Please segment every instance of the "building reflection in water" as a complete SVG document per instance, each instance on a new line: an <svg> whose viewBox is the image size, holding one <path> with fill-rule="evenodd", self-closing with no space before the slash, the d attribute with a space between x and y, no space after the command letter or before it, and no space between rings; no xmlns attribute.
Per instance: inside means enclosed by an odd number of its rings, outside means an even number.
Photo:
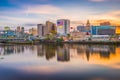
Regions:
<svg viewBox="0 0 120 80"><path fill-rule="evenodd" d="M87 45L71 44L64 44L60 45L52 44L41 44L39 45L21 45L5 46L0 46L0 55L4 55L17 54L22 54L26 51L28 50L29 51L37 51L37 56L41 57L45 57L47 61L48 60L55 58L56 58L57 61L67 62L71 60L69 59L72 58L76 55L73 54L77 54L77 56L85 56L84 60L85 58L88 62L91 58L93 58L94 55L98 55L100 58L101 59L110 59L110 55L115 55L116 53L116 48L118 47L111 45ZM75 50L73 51L70 50ZM77 52L74 52L75 51Z"/></svg>
<svg viewBox="0 0 120 80"><path fill-rule="evenodd" d="M70 61L70 50L69 46L65 45L63 46L58 46L57 49L57 60L60 61Z"/></svg>
<svg viewBox="0 0 120 80"><path fill-rule="evenodd" d="M37 48L37 55L42 57L45 56L47 60L49 60L55 57L55 55L56 45L47 44L45 45L38 45Z"/></svg>
<svg viewBox="0 0 120 80"><path fill-rule="evenodd" d="M86 51L86 58L88 62L90 58L90 48L92 47L87 46Z"/></svg>
<svg viewBox="0 0 120 80"><path fill-rule="evenodd" d="M48 60L54 57L55 57L55 47L56 49L55 45L51 45L49 44L45 46L45 50L46 48L45 53L46 59Z"/></svg>
<svg viewBox="0 0 120 80"><path fill-rule="evenodd" d="M0 46L0 53L1 55L5 55L16 54L23 53L27 50L30 49L28 50L32 49L30 47L32 46L26 45L15 45L11 46Z"/></svg>
<svg viewBox="0 0 120 80"><path fill-rule="evenodd" d="M109 45L95 45L91 46L86 46L91 49L89 49L92 56L94 54L99 54L100 58L102 58L109 59L111 54L115 54L115 47L113 45L112 47Z"/></svg>
<svg viewBox="0 0 120 80"><path fill-rule="evenodd" d="M43 45L38 45L37 48L37 56L43 57L45 54L45 49Z"/></svg>

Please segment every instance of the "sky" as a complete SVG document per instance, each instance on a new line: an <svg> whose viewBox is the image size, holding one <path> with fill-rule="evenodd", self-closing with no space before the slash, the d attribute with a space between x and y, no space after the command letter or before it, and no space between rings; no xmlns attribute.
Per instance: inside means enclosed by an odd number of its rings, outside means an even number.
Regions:
<svg viewBox="0 0 120 80"><path fill-rule="evenodd" d="M44 24L48 20L53 22L56 23L56 20L59 19L70 19L71 21L71 26L75 26L85 24L87 20L90 20L91 24L94 25L95 25L101 22L105 21L109 21L113 24L116 25L120 25L120 0L0 0L0 27L10 26L11 27L21 26L28 27L36 27L36 24L40 24L40 23Z"/></svg>

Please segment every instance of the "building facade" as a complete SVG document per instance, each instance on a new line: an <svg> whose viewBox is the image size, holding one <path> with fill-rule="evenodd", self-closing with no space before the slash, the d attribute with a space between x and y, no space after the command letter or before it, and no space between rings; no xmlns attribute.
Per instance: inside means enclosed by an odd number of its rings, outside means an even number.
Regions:
<svg viewBox="0 0 120 80"><path fill-rule="evenodd" d="M69 34L70 32L70 20L64 19L61 19L57 20L57 33L63 35Z"/></svg>
<svg viewBox="0 0 120 80"><path fill-rule="evenodd" d="M50 33L56 32L56 25L53 23L49 21L46 21L46 26L49 34Z"/></svg>
<svg viewBox="0 0 120 80"><path fill-rule="evenodd" d="M33 28L29 29L29 34L34 35L32 36L37 36L37 29Z"/></svg>
<svg viewBox="0 0 120 80"><path fill-rule="evenodd" d="M48 33L47 27L46 26L42 24L38 24L37 27L38 32L37 30L38 36L43 37L41 36L46 36Z"/></svg>
<svg viewBox="0 0 120 80"><path fill-rule="evenodd" d="M85 29L85 32L90 32L91 27L90 22L88 19L87 21Z"/></svg>
<svg viewBox="0 0 120 80"><path fill-rule="evenodd" d="M116 34L120 35L120 26L116 26Z"/></svg>
<svg viewBox="0 0 120 80"><path fill-rule="evenodd" d="M85 26L77 26L77 30L80 32L85 32Z"/></svg>
<svg viewBox="0 0 120 80"><path fill-rule="evenodd" d="M114 35L115 33L116 28L113 26L92 26L91 29L91 34L94 35Z"/></svg>
<svg viewBox="0 0 120 80"><path fill-rule="evenodd" d="M11 38L16 37L16 35L15 31L11 30L1 30L0 33L0 38Z"/></svg>
<svg viewBox="0 0 120 80"><path fill-rule="evenodd" d="M70 32L70 35L73 41L80 41L89 40L90 36L91 35L86 35L86 32L79 32L73 31L75 32Z"/></svg>
<svg viewBox="0 0 120 80"><path fill-rule="evenodd" d="M112 24L108 21L106 22L104 22L100 23L100 26L110 26Z"/></svg>
<svg viewBox="0 0 120 80"><path fill-rule="evenodd" d="M17 28L17 32L21 32L21 27L19 25Z"/></svg>

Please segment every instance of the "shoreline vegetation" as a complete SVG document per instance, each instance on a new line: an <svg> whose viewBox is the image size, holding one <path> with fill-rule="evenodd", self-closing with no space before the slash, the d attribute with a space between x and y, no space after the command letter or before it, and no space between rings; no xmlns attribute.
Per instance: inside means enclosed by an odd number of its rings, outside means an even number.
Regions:
<svg viewBox="0 0 120 80"><path fill-rule="evenodd" d="M10 38L12 39L8 38L3 39L5 38L2 39L1 37L0 41L0 45L10 45L19 44L17 45L21 44L25 45L23 44L37 44L35 45L40 44L50 44L48 43L53 44L104 44L102 45L107 44L116 45L120 44L120 39L117 38L119 37L113 36L115 37L110 37L105 35L103 36L104 35L100 36L95 36L91 37L89 36L86 38L82 40L77 39L79 40L74 40L73 37L72 37L69 35L60 37L56 37L55 33L54 35L50 34L45 37L41 38L36 37L38 38L29 38L31 39L25 38Z"/></svg>
<svg viewBox="0 0 120 80"><path fill-rule="evenodd" d="M86 34L81 36L75 33L76 34L68 34L62 35L56 33L56 32L52 32L46 35L41 37L42 36L33 36L33 35L26 37L17 37L19 38L13 37L7 37L3 38L5 37L0 38L0 45L7 45L22 44L47 44L49 43L52 44L50 43L55 44L113 44L117 45L120 44L120 36L118 35L94 35Z"/></svg>
<svg viewBox="0 0 120 80"><path fill-rule="evenodd" d="M120 44L120 41L64 41L60 40L56 41L48 40L43 40L39 41L21 41L23 42L15 41L1 42L0 41L0 45L8 45L21 44L50 44L48 43L53 44L113 44L117 45Z"/></svg>

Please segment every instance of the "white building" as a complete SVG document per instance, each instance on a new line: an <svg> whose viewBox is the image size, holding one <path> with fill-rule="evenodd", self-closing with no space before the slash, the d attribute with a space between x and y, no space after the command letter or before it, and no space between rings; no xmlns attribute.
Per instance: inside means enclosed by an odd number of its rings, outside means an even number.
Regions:
<svg viewBox="0 0 120 80"><path fill-rule="evenodd" d="M110 36L108 35L92 35L91 40L94 41L109 41L110 40Z"/></svg>
<svg viewBox="0 0 120 80"><path fill-rule="evenodd" d="M83 41L86 40L84 41L89 40L90 36L91 35L86 35L86 32L72 31L74 32L70 32L70 35L73 41Z"/></svg>
<svg viewBox="0 0 120 80"><path fill-rule="evenodd" d="M69 34L70 32L70 20L66 19L61 19L57 20L57 33L63 35Z"/></svg>

